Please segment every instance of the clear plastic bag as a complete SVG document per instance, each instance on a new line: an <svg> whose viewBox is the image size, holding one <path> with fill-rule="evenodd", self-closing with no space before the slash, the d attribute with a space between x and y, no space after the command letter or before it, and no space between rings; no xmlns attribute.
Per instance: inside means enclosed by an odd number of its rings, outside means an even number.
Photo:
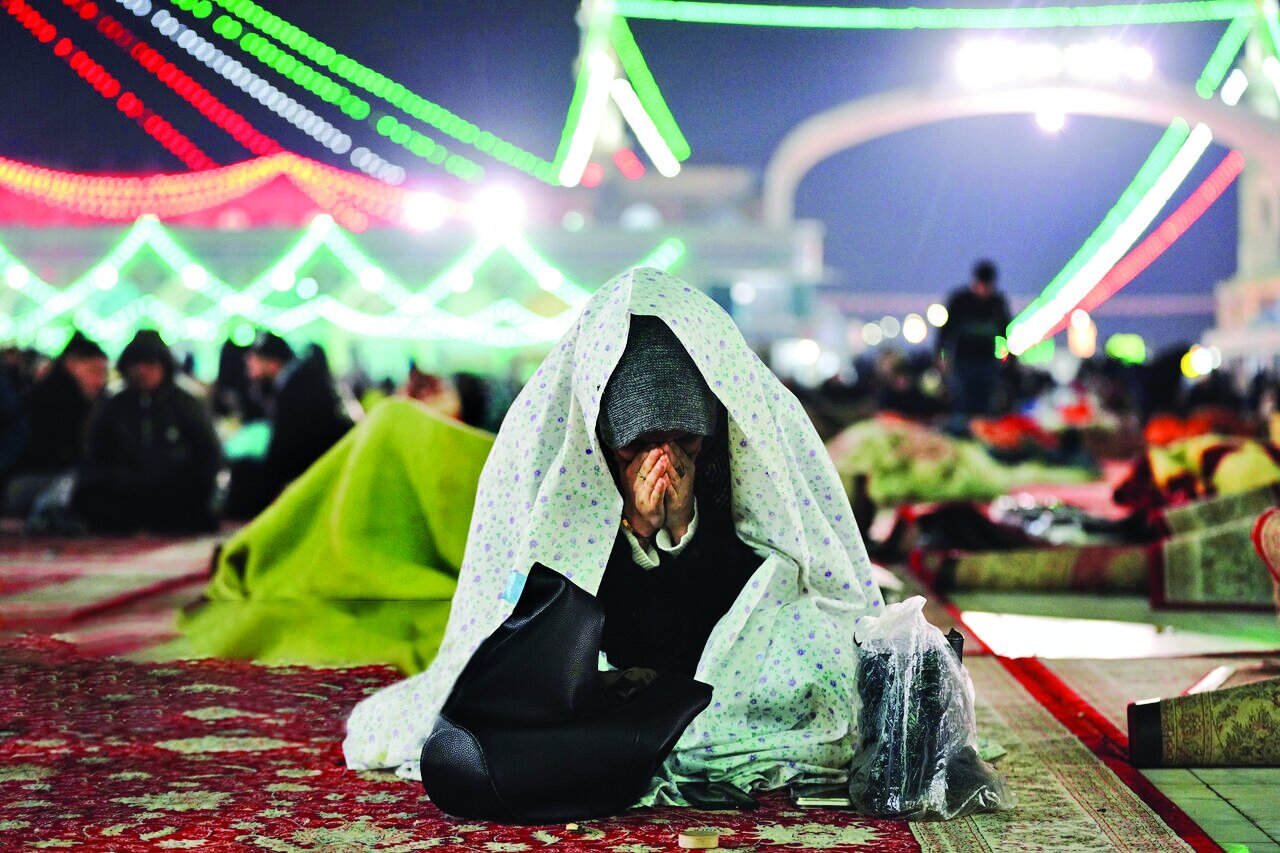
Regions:
<svg viewBox="0 0 1280 853"><path fill-rule="evenodd" d="M925 599L915 596L885 609L883 616L862 619L855 630L860 649L857 687L862 704L858 724L858 742L850 774L850 797L855 808L867 815L912 820L944 819L1013 808L1015 798L1000 773L978 756L973 686L959 656L939 630L927 622L922 611Z"/></svg>

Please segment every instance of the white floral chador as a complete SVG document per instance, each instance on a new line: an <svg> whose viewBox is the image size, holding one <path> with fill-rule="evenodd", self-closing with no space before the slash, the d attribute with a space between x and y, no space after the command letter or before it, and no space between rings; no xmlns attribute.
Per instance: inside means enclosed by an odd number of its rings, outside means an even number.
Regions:
<svg viewBox="0 0 1280 853"><path fill-rule="evenodd" d="M416 776L418 755L454 682L476 647L509 616L520 577L539 561L594 593L600 584L619 526L623 502L606 464L595 428L602 393L627 341L630 314L653 315L667 322L728 412L733 516L737 535L765 559L707 640L695 677L714 686L712 704L687 730L662 771L672 782L693 778L728 782L744 789L777 788L790 782L841 779L851 761L856 712L854 623L884 607L844 490L822 444L797 400L750 350L729 316L708 297L668 273L641 267L618 276L596 293L514 402L481 475L465 556L445 636L434 663L424 672L366 698L351 713L344 748L348 766L361 769L399 767L403 775Z"/></svg>

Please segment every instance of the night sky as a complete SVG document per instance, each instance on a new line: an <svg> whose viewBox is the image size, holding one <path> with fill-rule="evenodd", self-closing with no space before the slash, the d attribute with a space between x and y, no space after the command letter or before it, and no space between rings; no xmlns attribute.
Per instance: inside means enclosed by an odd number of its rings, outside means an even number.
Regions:
<svg viewBox="0 0 1280 853"><path fill-rule="evenodd" d="M956 120L880 139L831 158L809 174L798 195L798 213L827 223L827 260L850 293L894 291L938 295L962 281L973 258L984 254L999 261L1003 285L1010 293L1032 295L1046 284L1104 216L1150 151L1162 128L1126 122L1070 117L1061 136L1046 136L1028 116ZM901 86L922 86L952 73L951 56L963 40L983 33L780 30L634 21L632 30L693 149L692 164L732 164L761 171L778 143L799 121L844 101ZM411 3L266 0L263 5L316 36L482 127L549 159L554 153L572 90L571 65L578 46L574 1ZM0 155L55 167L80 170L179 171L183 167L6 15L0 16L0 51L6 71L0 93ZM1125 290L1127 294L1204 293L1235 269L1236 197L1232 188L1180 242ZM219 162L242 160L247 153L55 0L34 0L32 5ZM1118 30L1033 31L1027 37L1064 43L1110 35L1151 50L1159 74L1190 87L1226 26L1220 23L1155 26ZM348 165L233 87L116 3L104 0L102 6L264 131L300 153ZM1140 331L1156 344L1192 338L1212 322L1211 316L1150 321L1100 320L1101 332ZM1172 204L1177 204L1218 163L1226 150L1212 146ZM365 124L346 121L356 141L388 154L396 149ZM411 169L410 183L436 182L440 173L405 153L395 161ZM284 89L336 123L340 113L287 84ZM177 14L223 48L231 46L202 22ZM278 79L251 60L249 66L278 84ZM503 168L480 156L491 175Z"/></svg>

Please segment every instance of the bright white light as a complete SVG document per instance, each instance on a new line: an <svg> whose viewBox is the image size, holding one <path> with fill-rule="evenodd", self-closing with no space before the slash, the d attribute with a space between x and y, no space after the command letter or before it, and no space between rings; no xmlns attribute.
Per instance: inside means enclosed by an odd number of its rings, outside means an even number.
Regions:
<svg viewBox="0 0 1280 853"><path fill-rule="evenodd" d="M753 303L757 296L757 291L754 285L748 282L738 282L733 284L730 290L730 295L733 302L742 305L747 305Z"/></svg>
<svg viewBox="0 0 1280 853"><path fill-rule="evenodd" d="M928 327L924 319L920 315L912 313L908 315L903 322L902 327L902 333L907 342L914 344L918 344L924 341L928 333Z"/></svg>
<svg viewBox="0 0 1280 853"><path fill-rule="evenodd" d="M314 297L318 292L318 282L313 278L307 277L297 281L296 290L299 297L305 300Z"/></svg>
<svg viewBox="0 0 1280 853"><path fill-rule="evenodd" d="M1009 349L1016 357L1043 339L1106 274L1140 237L1184 180L1214 138L1207 125L1197 124L1164 171L1127 217L1097 251L1057 292L1053 298L1034 314L1016 326L1009 338Z"/></svg>
<svg viewBox="0 0 1280 853"><path fill-rule="evenodd" d="M541 270L537 275L537 280L540 288L547 291L556 291L564 282L564 277L562 273L553 267L548 266Z"/></svg>
<svg viewBox="0 0 1280 853"><path fill-rule="evenodd" d="M401 221L407 226L418 231L427 231L440 227L448 218L450 211L450 204L445 198L434 192L410 192L405 195L401 208Z"/></svg>
<svg viewBox="0 0 1280 853"><path fill-rule="evenodd" d="M1152 78L1155 69L1153 57L1145 48L1104 41L1075 44L1063 48L1047 43L1022 43L1003 38L969 40L955 54L955 72L963 84L970 86L987 86L1017 82L1042 82L1065 76L1080 80L1094 82L1124 79L1142 81Z"/></svg>
<svg viewBox="0 0 1280 853"><path fill-rule="evenodd" d="M1220 349L1215 346L1207 347L1212 359L1212 369L1217 370L1222 366L1223 357Z"/></svg>
<svg viewBox="0 0 1280 853"><path fill-rule="evenodd" d="M1083 330L1089 328L1091 319L1087 311L1080 309L1075 309L1071 315L1070 322L1073 327Z"/></svg>
<svg viewBox="0 0 1280 853"><path fill-rule="evenodd" d="M862 329L862 340L869 346L877 346L883 341L884 335L878 323L867 322Z"/></svg>
<svg viewBox="0 0 1280 853"><path fill-rule="evenodd" d="M1060 109L1052 108L1042 108L1035 113L1035 119L1038 126L1047 133L1058 133L1064 128L1066 119L1065 112Z"/></svg>
<svg viewBox="0 0 1280 853"><path fill-rule="evenodd" d="M1248 78L1241 69L1237 68L1230 73L1221 90L1221 96L1224 103L1231 106L1237 105L1248 86Z"/></svg>
<svg viewBox="0 0 1280 853"><path fill-rule="evenodd" d="M1269 56L1263 59L1261 68L1263 73L1272 84L1275 89L1277 96L1280 96L1280 60L1273 56Z"/></svg>
<svg viewBox="0 0 1280 853"><path fill-rule="evenodd" d="M880 328L886 338L891 339L897 337L901 330L901 323L895 317L889 316L884 316L880 322Z"/></svg>
<svg viewBox="0 0 1280 853"><path fill-rule="evenodd" d="M567 211L562 219L562 227L569 232L574 233L581 231L585 226L586 222L584 215L580 212L576 210Z"/></svg>
<svg viewBox="0 0 1280 853"><path fill-rule="evenodd" d="M1214 359L1212 354L1209 349L1201 347L1192 348L1190 355L1190 364L1197 375L1202 376L1206 375L1213 371L1214 367Z"/></svg>
<svg viewBox="0 0 1280 853"><path fill-rule="evenodd" d="M109 289L118 283L119 277L118 271L114 267L107 265L102 265L94 272L94 281L97 287L104 290Z"/></svg>
<svg viewBox="0 0 1280 853"><path fill-rule="evenodd" d="M936 327L940 327L945 326L949 318L949 314L945 306L939 303L934 303L929 306L926 313L929 322Z"/></svg>
<svg viewBox="0 0 1280 853"><path fill-rule="evenodd" d="M287 272L281 271L275 274L270 281L272 286L276 291L283 292L293 288L295 281L293 276Z"/></svg>
<svg viewBox="0 0 1280 853"><path fill-rule="evenodd" d="M377 292L381 290L385 284L386 280L385 271L381 268L376 266L370 265L361 270L358 277L361 287L370 292Z"/></svg>
<svg viewBox="0 0 1280 853"><path fill-rule="evenodd" d="M594 48L587 53L587 83L578 117L578 122L573 132L558 178L562 185L568 187L577 186L590 157L609 99L611 83L616 75L616 66L603 48Z"/></svg>
<svg viewBox="0 0 1280 853"><path fill-rule="evenodd" d="M679 173L681 168L680 164L659 132L651 118L640 102L629 81L624 78L618 77L611 83L610 92L624 117L635 133L638 141L659 172L666 177L673 177Z"/></svg>
<svg viewBox="0 0 1280 853"><path fill-rule="evenodd" d="M195 290L202 288L207 284L209 277L207 270L198 264L191 264L184 267L181 272L181 277L185 286L190 289Z"/></svg>
<svg viewBox="0 0 1280 853"><path fill-rule="evenodd" d="M470 212L473 223L483 232L490 235L505 235L518 230L524 220L526 212L526 203L522 195L512 187L501 185L493 185L481 189L473 199Z"/></svg>
<svg viewBox="0 0 1280 853"><path fill-rule="evenodd" d="M29 282L31 278L30 270L20 264L10 264L5 271L5 277L7 285L11 288L17 290L23 289Z"/></svg>
<svg viewBox="0 0 1280 853"><path fill-rule="evenodd" d="M794 352L796 361L801 364L809 365L813 365L817 364L821 355L821 349L818 343L811 339L799 339L795 344Z"/></svg>
<svg viewBox="0 0 1280 853"><path fill-rule="evenodd" d="M474 278L471 272L464 271L460 271L450 275L448 281L450 289L460 293L468 290L474 285Z"/></svg>
<svg viewBox="0 0 1280 853"><path fill-rule="evenodd" d="M1154 72L1154 59L1148 50L1140 47L1130 47L1127 52L1125 73L1132 79L1141 81L1150 79Z"/></svg>

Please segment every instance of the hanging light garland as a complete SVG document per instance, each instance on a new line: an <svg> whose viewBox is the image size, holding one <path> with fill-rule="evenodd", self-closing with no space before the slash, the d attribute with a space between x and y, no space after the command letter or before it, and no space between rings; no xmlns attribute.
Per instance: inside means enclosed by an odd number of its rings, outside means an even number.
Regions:
<svg viewBox="0 0 1280 853"><path fill-rule="evenodd" d="M193 170L212 168L218 164L188 138L157 113L149 109L132 91L123 91L120 83L83 50L77 49L69 38L57 38L57 28L49 22L36 10L22 0L0 0L0 6L20 23L41 43L52 43L53 54L61 59L104 98L114 101L117 110L135 122L149 135Z"/></svg>
<svg viewBox="0 0 1280 853"><path fill-rule="evenodd" d="M394 224L411 225L416 206L429 195L438 224L463 214L465 206L442 196L395 187L287 152L194 173L137 177L93 175L55 170L0 158L0 187L55 208L106 220L133 220L145 214L154 214L165 220L221 206L259 189L279 177L285 177L349 230L359 231L368 226L371 217Z"/></svg>
<svg viewBox="0 0 1280 853"><path fill-rule="evenodd" d="M1243 171L1245 159L1239 151L1231 151L1189 197L1145 239L1110 270L1100 282L1082 298L1075 308L1091 312L1128 284L1157 259L1180 238L1221 195ZM1067 325L1064 319L1051 334L1055 334Z"/></svg>
<svg viewBox="0 0 1280 853"><path fill-rule="evenodd" d="M94 25L98 32L128 54L135 62L194 107L206 118L255 155L271 154L283 150L278 142L257 129L241 115L228 107L224 103L113 17L101 11L99 5L91 0L63 0L64 4L86 21Z"/></svg>
<svg viewBox="0 0 1280 853"><path fill-rule="evenodd" d="M1132 3L1089 6L1033 6L1014 8L897 8L770 5L715 2L682 2L678 0L615 0L615 13L624 17L690 23L837 29L1004 29L1119 26L1200 22L1258 16L1258 7L1253 0L1194 0L1190 2Z"/></svg>
<svg viewBox="0 0 1280 853"><path fill-rule="evenodd" d="M63 289L51 286L0 244L0 292L8 291L11 302L24 300L34 306L23 312L7 311L5 330L22 345L36 341L42 331L63 317L107 340L119 342L144 318L162 324L166 333L180 339L213 343L246 321L285 334L322 319L354 333L408 339L449 339L496 347L515 347L546 343L561 335L590 293L543 256L519 232L484 236L441 272L415 291L370 257L330 216L317 216L281 257L242 288L231 286L198 261L155 216L140 217L107 254ZM566 307L549 317L534 312L506 296L471 314L458 315L442 307L446 299L471 288L480 269L501 249L511 256L540 291L552 293ZM160 259L186 293L200 294L210 305L202 311L181 313L153 294L139 295L101 314L92 306L105 291L123 295L132 292L123 280L123 270L147 249ZM358 310L331 296L301 293L299 276L304 268L325 251L347 272L347 281L377 296L391 308L381 315ZM687 252L682 241L668 237L636 265L671 269ZM271 302L290 291L300 302L286 308Z"/></svg>
<svg viewBox="0 0 1280 853"><path fill-rule="evenodd" d="M260 37L248 32L244 36L231 24L251 26L351 84L475 150L548 183L555 184L555 171L551 163L479 127L380 73L362 64L249 0L216 0L216 5L227 12L224 35L229 38L239 38L244 48L244 39L252 35L251 44L257 48ZM267 46L258 48L274 59L275 54L303 65L297 58L267 41ZM198 6L197 0L174 0L178 8Z"/></svg>

